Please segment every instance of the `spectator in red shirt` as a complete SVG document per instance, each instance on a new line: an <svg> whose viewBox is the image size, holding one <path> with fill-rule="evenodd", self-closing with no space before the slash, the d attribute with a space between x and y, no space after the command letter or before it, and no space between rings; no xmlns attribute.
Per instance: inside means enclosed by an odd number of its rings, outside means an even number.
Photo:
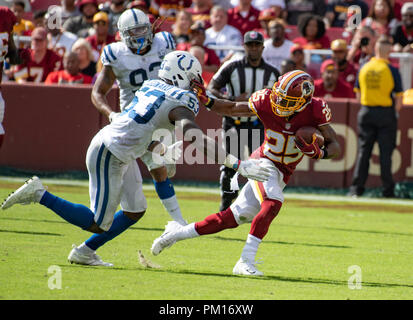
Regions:
<svg viewBox="0 0 413 320"><path fill-rule="evenodd" d="M205 41L205 29L202 25L202 23L196 23L190 27L190 31L189 38L190 36L190 41L186 43L181 43L177 45L177 50L188 51L193 46L198 46L202 47L205 51L205 56L203 68L204 71L215 73L219 69L220 65L220 59L216 54L214 50L208 48L203 45Z"/></svg>
<svg viewBox="0 0 413 320"><path fill-rule="evenodd" d="M26 60L23 64L17 66L14 72L14 77L16 81L20 83L27 82L44 82L47 76L50 72L62 69L62 58L56 53L54 51L47 48L47 33L46 29L42 27L38 27L33 30L32 35L31 49L23 49L27 51Z"/></svg>
<svg viewBox="0 0 413 320"><path fill-rule="evenodd" d="M63 62L64 66L64 70L56 71L52 72L48 75L46 79L45 84L90 84L92 81L92 77L85 75L80 72L80 60L75 52L67 52L64 57Z"/></svg>
<svg viewBox="0 0 413 320"><path fill-rule="evenodd" d="M339 70L339 78L344 81L348 83L353 88L355 83L357 74L357 70L353 64L347 60L347 55L348 51L347 46L347 42L343 39L335 39L331 44L332 55L332 59L335 61L338 66Z"/></svg>
<svg viewBox="0 0 413 320"><path fill-rule="evenodd" d="M325 35L326 31L325 24L322 17L316 15L310 14L303 14L299 19L297 27L301 35L301 37L294 39L293 42L301 45L305 49L326 49L330 48L330 39Z"/></svg>
<svg viewBox="0 0 413 320"><path fill-rule="evenodd" d="M95 34L86 38L86 40L90 43L93 50L94 62L98 61L100 57L101 52L104 46L113 42L115 42L115 37L109 34L109 19L107 13L102 11L95 14L93 18L93 27L95 31Z"/></svg>
<svg viewBox="0 0 413 320"><path fill-rule="evenodd" d="M339 73L338 66L332 59L328 59L323 62L321 66L321 78L314 81L315 91L314 96L318 97L327 98L332 98L330 97L339 98L354 98L355 96L352 87L344 81L339 78Z"/></svg>
<svg viewBox="0 0 413 320"><path fill-rule="evenodd" d="M255 8L251 4L252 0L240 0L239 5L235 7L228 10L228 24L233 26L239 30L243 35L247 32L256 29L260 29L261 25L259 19L259 15L260 11Z"/></svg>
<svg viewBox="0 0 413 320"><path fill-rule="evenodd" d="M192 0L193 6L185 10L192 14L192 18L194 22L203 22L205 29L209 28L211 25L209 20L210 12L210 11L212 7L212 0Z"/></svg>

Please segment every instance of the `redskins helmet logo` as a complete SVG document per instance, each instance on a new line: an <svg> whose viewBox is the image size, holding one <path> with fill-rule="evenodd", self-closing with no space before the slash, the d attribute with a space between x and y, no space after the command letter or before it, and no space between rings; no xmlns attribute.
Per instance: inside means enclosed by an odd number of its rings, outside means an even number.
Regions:
<svg viewBox="0 0 413 320"><path fill-rule="evenodd" d="M310 81L306 80L301 83L301 88L303 96L304 97L308 96L313 94L314 90L314 86L313 85Z"/></svg>

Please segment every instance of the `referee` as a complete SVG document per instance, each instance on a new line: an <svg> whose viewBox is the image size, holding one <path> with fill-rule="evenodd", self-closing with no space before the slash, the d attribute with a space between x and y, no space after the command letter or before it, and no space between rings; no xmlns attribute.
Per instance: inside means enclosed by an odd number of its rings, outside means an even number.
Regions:
<svg viewBox="0 0 413 320"><path fill-rule="evenodd" d="M369 163L374 143L378 141L380 152L380 161L381 177L383 185L383 189L382 193L383 197L394 197L394 183L391 170L392 164L392 154L396 145L397 123L398 114L401 109L403 92L400 73L396 68L391 65L388 59L392 48L392 42L390 38L386 36L381 36L376 43L375 48L375 56L360 69L355 86L356 95L362 105L358 114L359 147L357 160L352 183L349 193L350 196L361 196L364 192L369 170Z"/></svg>
<svg viewBox="0 0 413 320"><path fill-rule="evenodd" d="M248 101L251 94L264 88L271 88L279 76L279 71L274 67L264 61L262 54L264 47L264 38L261 33L254 31L249 31L244 36L244 45L245 55L243 59L225 62L213 77L208 88L216 97L236 101ZM223 117L223 127L226 138L226 151L243 160L252 153L252 148L258 148L264 140L264 130L263 126L257 117ZM226 167L222 166L221 171L220 183L221 189L221 202L220 211L224 210L230 206L232 202L237 196L237 192L231 190L230 183L235 171Z"/></svg>

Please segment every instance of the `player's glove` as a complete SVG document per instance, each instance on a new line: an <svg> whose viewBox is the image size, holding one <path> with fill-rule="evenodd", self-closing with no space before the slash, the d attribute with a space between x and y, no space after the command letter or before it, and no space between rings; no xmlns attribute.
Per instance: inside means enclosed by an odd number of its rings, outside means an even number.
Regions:
<svg viewBox="0 0 413 320"><path fill-rule="evenodd" d="M202 104L209 109L211 108L214 102L214 99L208 96L206 90L205 86L200 82L196 80L192 80L191 83L191 87L194 92L197 96L197 97L201 104Z"/></svg>
<svg viewBox="0 0 413 320"><path fill-rule="evenodd" d="M182 148L183 141L178 141L173 144L169 146L165 146L164 144L160 143L153 148L152 153L153 160L156 164L160 164L164 165L169 164L174 164L181 157L182 153Z"/></svg>
<svg viewBox="0 0 413 320"><path fill-rule="evenodd" d="M319 159L323 158L324 154L324 151L320 149L317 142L316 141L316 134L313 134L312 141L313 142L309 144L304 141L301 137L296 136L295 139L295 143L298 149L303 153L309 157L315 159Z"/></svg>
<svg viewBox="0 0 413 320"><path fill-rule="evenodd" d="M251 159L243 161L239 160L235 157L230 154L225 159L224 165L235 170L240 174L246 178L262 182L267 181L274 171L269 167L262 164L260 160L256 159Z"/></svg>

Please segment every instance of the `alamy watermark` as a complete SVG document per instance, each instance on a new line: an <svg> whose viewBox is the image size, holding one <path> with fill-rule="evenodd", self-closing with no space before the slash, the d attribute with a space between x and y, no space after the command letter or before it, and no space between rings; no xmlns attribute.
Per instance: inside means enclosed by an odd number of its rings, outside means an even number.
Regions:
<svg viewBox="0 0 413 320"><path fill-rule="evenodd" d="M155 130L152 136L152 141L160 141L166 146L170 146L175 142L181 140L187 143L180 158L173 162L177 164L181 164L185 163L190 165L195 164L214 164L223 162L228 152L238 157L242 160L248 159L250 153L254 151L260 147L263 137L261 129L238 129L240 130L231 129L226 131L222 129L207 129L205 133L198 129L190 129L183 133L182 128L176 127L174 131L163 129L159 129ZM154 154L153 161L156 163L163 160L165 164L169 162L165 159L161 159ZM270 147L273 148L280 143L275 139L269 141ZM213 148L213 141L218 145L218 149ZM282 152L282 147L280 144L279 148ZM300 151L296 149L297 154Z"/></svg>
<svg viewBox="0 0 413 320"><path fill-rule="evenodd" d="M349 277L348 282L348 288L352 290L356 289L358 290L362 289L362 271L360 266L356 265L353 265L348 267L348 273L351 274L353 274Z"/></svg>
<svg viewBox="0 0 413 320"><path fill-rule="evenodd" d="M56 265L50 265L48 269L48 273L50 276L48 279L48 288L51 290L58 289L62 289L62 271L60 267Z"/></svg>

